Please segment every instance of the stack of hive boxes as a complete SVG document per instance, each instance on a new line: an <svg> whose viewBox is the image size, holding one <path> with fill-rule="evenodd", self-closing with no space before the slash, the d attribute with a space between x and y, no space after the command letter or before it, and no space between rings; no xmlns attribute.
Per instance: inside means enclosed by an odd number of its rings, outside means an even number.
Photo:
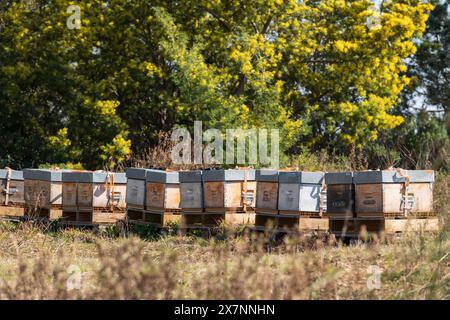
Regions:
<svg viewBox="0 0 450 320"><path fill-rule="evenodd" d="M352 237L357 236L364 231L370 233L389 233L389 234L411 230L417 230L432 231L436 229L438 224L437 218L433 217L433 193L434 172L429 170L385 170L381 171L369 171L350 173L326 173L328 204L328 214L330 221L330 231L336 235Z"/></svg>
<svg viewBox="0 0 450 320"><path fill-rule="evenodd" d="M126 189L127 181L125 173L77 171L62 173L63 189L63 223L71 225L85 225L114 223L125 218L125 207Z"/></svg>
<svg viewBox="0 0 450 320"><path fill-rule="evenodd" d="M152 224L158 227L166 226L171 222L175 223L181 220L180 199L180 189L179 176L178 172L172 172L157 170L147 170L146 182L145 209L143 219L144 223L148 224Z"/></svg>
<svg viewBox="0 0 450 320"><path fill-rule="evenodd" d="M256 183L255 180L255 170L205 170L202 175L203 185L203 190L204 206L206 217L211 218L212 224L221 220L229 222L232 224L248 224L254 222L254 216L253 211L255 200Z"/></svg>
<svg viewBox="0 0 450 320"><path fill-rule="evenodd" d="M0 172L0 217L5 218L18 218L24 216L24 180L22 171L17 171L9 169L2 169Z"/></svg>
<svg viewBox="0 0 450 320"><path fill-rule="evenodd" d="M257 186L257 194L255 226L259 230L273 229L279 231L306 230L322 230L324 231L328 229L328 223L324 216L324 207L322 194L324 174L320 172L279 171L271 170L258 170L256 174Z"/></svg>
<svg viewBox="0 0 450 320"><path fill-rule="evenodd" d="M30 219L41 219L48 220L60 218L62 214L62 170L32 169L26 169L23 171L24 183L25 216Z"/></svg>

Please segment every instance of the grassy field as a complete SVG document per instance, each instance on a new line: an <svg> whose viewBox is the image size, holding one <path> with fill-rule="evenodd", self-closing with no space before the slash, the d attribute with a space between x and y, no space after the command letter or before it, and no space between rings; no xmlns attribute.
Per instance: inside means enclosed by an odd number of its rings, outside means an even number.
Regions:
<svg viewBox="0 0 450 320"><path fill-rule="evenodd" d="M222 234L219 238L205 239L194 236L165 235L148 241L132 235L127 238L76 230L46 231L28 224L14 225L10 223L1 223L0 231L0 299L70 299L74 298L97 299L450 299L450 249L449 228L445 228L437 235L409 235L390 241L379 240L369 244L359 243L345 245L312 237L296 238L286 238L280 243L272 244L262 237L256 237L234 234ZM380 286L369 286L375 278L371 271L374 266L381 271Z"/></svg>

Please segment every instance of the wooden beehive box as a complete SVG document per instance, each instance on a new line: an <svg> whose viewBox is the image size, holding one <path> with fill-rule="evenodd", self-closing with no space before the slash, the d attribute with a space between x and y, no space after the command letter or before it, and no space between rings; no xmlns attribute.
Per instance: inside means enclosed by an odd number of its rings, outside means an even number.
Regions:
<svg viewBox="0 0 450 320"><path fill-rule="evenodd" d="M205 212L242 212L248 208L246 207L254 208L256 187L255 174L255 170L207 170L203 172L203 191Z"/></svg>
<svg viewBox="0 0 450 320"><path fill-rule="evenodd" d="M117 209L125 209L126 189L127 181L125 173L101 172L67 172L63 173L64 189L64 208L76 207L80 212L81 210L91 211L96 209L103 210L108 210L112 208Z"/></svg>
<svg viewBox="0 0 450 320"><path fill-rule="evenodd" d="M203 212L204 205L203 196L202 175L202 171L197 170L197 171L179 171L180 193L181 198L180 205L183 212Z"/></svg>
<svg viewBox="0 0 450 320"><path fill-rule="evenodd" d="M295 172L281 171L279 174L279 186L278 207L279 213L290 214L298 214L303 213L320 215L321 211L321 193L324 176L324 173L320 172Z"/></svg>
<svg viewBox="0 0 450 320"><path fill-rule="evenodd" d="M26 169L23 171L24 181L24 197L27 216L36 216L44 218L56 218L60 216L61 212L60 212L62 205L62 170L32 169Z"/></svg>
<svg viewBox="0 0 450 320"><path fill-rule="evenodd" d="M340 173L325 173L325 180L327 191L327 217L335 219L346 219L354 217L354 195L353 172L344 172Z"/></svg>
<svg viewBox="0 0 450 320"><path fill-rule="evenodd" d="M256 199L255 212L260 213L267 213L278 214L278 174L279 174L277 170L261 169L256 171Z"/></svg>
<svg viewBox="0 0 450 320"><path fill-rule="evenodd" d="M180 208L180 187L179 172L170 172L158 170L148 170L146 181L146 210L154 210L163 212L168 211L177 212Z"/></svg>
<svg viewBox="0 0 450 320"><path fill-rule="evenodd" d="M126 171L127 180L126 201L127 208L138 209L145 210L146 192L146 182L148 169L140 168L127 168Z"/></svg>
<svg viewBox="0 0 450 320"><path fill-rule="evenodd" d="M16 218L20 217L24 215L24 185L23 172L9 169L0 170L0 216L3 217L12 218L12 217Z"/></svg>
<svg viewBox="0 0 450 320"><path fill-rule="evenodd" d="M433 212L433 193L434 171L430 170L385 170L381 171L374 171L356 172L354 175L356 205L355 209L358 217L369 218L406 218L409 214L418 215L425 214Z"/></svg>
<svg viewBox="0 0 450 320"><path fill-rule="evenodd" d="M6 169L2 169L0 172L0 188L1 186L0 195L0 206L14 206L21 207L25 204L24 195L24 180L22 171L18 171Z"/></svg>

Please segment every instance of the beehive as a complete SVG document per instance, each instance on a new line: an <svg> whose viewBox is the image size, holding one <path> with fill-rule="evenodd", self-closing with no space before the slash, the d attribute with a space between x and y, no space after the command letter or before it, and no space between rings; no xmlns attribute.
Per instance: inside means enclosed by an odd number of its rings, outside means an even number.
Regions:
<svg viewBox="0 0 450 320"><path fill-rule="evenodd" d="M146 195L146 210L171 211L178 211L180 208L180 189L179 172L171 172L156 170L148 170L147 176Z"/></svg>
<svg viewBox="0 0 450 320"><path fill-rule="evenodd" d="M325 180L327 192L327 217L335 219L348 219L354 217L354 197L353 172L344 172L340 173L325 173Z"/></svg>
<svg viewBox="0 0 450 320"><path fill-rule="evenodd" d="M126 168L127 184L126 199L127 213L127 217L129 221L134 222L144 222L144 213L146 197L146 182L148 169L140 168Z"/></svg>
<svg viewBox="0 0 450 320"><path fill-rule="evenodd" d="M126 198L126 202L127 208L140 209L142 210L145 209L146 193L146 187L147 175L148 169L138 168L127 168L126 171L127 183Z"/></svg>
<svg viewBox="0 0 450 320"><path fill-rule="evenodd" d="M322 212L322 199L321 192L323 187L324 173L320 172L295 172L281 171L279 174L279 184L278 209L280 214L302 214L306 216L321 216Z"/></svg>
<svg viewBox="0 0 450 320"><path fill-rule="evenodd" d="M65 172L62 174L63 186L63 217L65 221L81 223L112 223L124 217L126 193L126 177L125 173L76 171L72 172Z"/></svg>
<svg viewBox="0 0 450 320"><path fill-rule="evenodd" d="M180 192L181 199L180 203L182 214L182 223L181 228L186 229L196 227L203 227L207 228L213 226L218 222L215 216L209 216L205 215L204 210L203 185L202 171L197 170L195 171L183 171L179 172Z"/></svg>
<svg viewBox="0 0 450 320"><path fill-rule="evenodd" d="M169 222L176 222L181 219L180 212L180 192L179 173L157 170L148 170L146 180L146 197L145 206L146 208L143 219L147 223L151 223L161 227L165 225Z"/></svg>
<svg viewBox="0 0 450 320"><path fill-rule="evenodd" d="M256 170L256 201L255 212L260 213L265 213L278 214L278 170L260 169L262 170Z"/></svg>
<svg viewBox="0 0 450 320"><path fill-rule="evenodd" d="M24 212L24 185L23 172L9 169L0 170L0 216L12 217L18 217L23 216Z"/></svg>
<svg viewBox="0 0 450 320"><path fill-rule="evenodd" d="M180 191L181 199L180 204L182 212L203 212L204 206L203 196L202 175L202 171L183 171L179 172Z"/></svg>
<svg viewBox="0 0 450 320"><path fill-rule="evenodd" d="M254 208L256 186L254 170L207 170L203 172L203 181L204 203L205 211L210 212L241 212L245 211L249 208Z"/></svg>
<svg viewBox="0 0 450 320"><path fill-rule="evenodd" d="M62 212L61 210L62 204L62 170L32 169L26 169L23 171L24 181L24 187L25 213L28 217L32 217L52 219L60 217Z"/></svg>
<svg viewBox="0 0 450 320"><path fill-rule="evenodd" d="M355 209L358 217L365 218L405 218L411 215L420 216L427 216L433 212L433 192L434 172L430 170L385 170L381 171L373 171L357 172L354 174L355 192L355 198L356 202Z"/></svg>

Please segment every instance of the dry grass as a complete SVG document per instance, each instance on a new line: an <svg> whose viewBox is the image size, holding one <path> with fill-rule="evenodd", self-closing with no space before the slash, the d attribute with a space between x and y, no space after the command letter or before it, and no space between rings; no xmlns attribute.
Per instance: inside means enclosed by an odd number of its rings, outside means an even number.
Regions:
<svg viewBox="0 0 450 320"><path fill-rule="evenodd" d="M333 244L301 238L286 238L282 244L271 246L262 238L243 236L226 238L222 240L175 236L164 236L155 241L145 241L136 237L122 238L109 238L89 231L63 230L56 233L45 233L40 229L24 223L18 226L2 223L0 230L0 298L6 299L260 299L450 299L449 253L450 249L449 229L444 229L437 237L422 235L405 236L390 243L355 244L347 246ZM370 290L367 285L369 266L379 266L382 272L380 289ZM69 276L73 266L81 271L81 289L67 290L67 281L72 284L76 276Z"/></svg>

